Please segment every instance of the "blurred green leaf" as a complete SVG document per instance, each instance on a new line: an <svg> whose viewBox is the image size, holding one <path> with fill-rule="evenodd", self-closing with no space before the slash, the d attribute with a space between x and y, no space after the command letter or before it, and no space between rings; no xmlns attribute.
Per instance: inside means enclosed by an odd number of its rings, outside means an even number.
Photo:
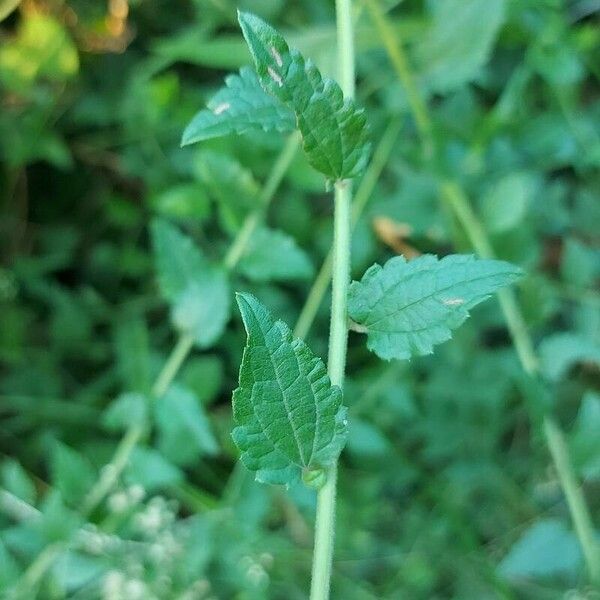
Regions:
<svg viewBox="0 0 600 600"><path fill-rule="evenodd" d="M152 225L152 240L162 296L171 303L173 323L179 331L192 336L199 347L205 348L211 346L221 335L229 319L230 303L230 292L227 274L223 268L210 262L194 244L191 238L184 235L175 227L164 221L156 219Z"/></svg>
<svg viewBox="0 0 600 600"><path fill-rule="evenodd" d="M261 227L254 232L239 263L239 271L250 279L256 281L284 281L310 279L314 272L314 268L307 254L296 243L292 237L281 231Z"/></svg>
<svg viewBox="0 0 600 600"><path fill-rule="evenodd" d="M52 450L51 459L51 468L53 485L60 492L62 497L66 503L73 506L77 506L82 500L92 487L96 478L96 474L87 459L75 450L61 443L56 442Z"/></svg>
<svg viewBox="0 0 600 600"><path fill-rule="evenodd" d="M600 345L593 340L580 334L564 332L554 334L544 339L540 345L540 357L542 373L551 381L557 381L567 376L570 369L578 363L585 362L600 363Z"/></svg>
<svg viewBox="0 0 600 600"><path fill-rule="evenodd" d="M38 77L45 77L59 81L63 80L76 74L79 68L79 62L78 53L65 28L56 20L52 17L38 12L28 12L21 21L16 38L12 41L0 47L0 81L9 87L19 89L30 84Z"/></svg>
<svg viewBox="0 0 600 600"><path fill-rule="evenodd" d="M217 200L222 226L233 235L237 232L246 216L256 205L259 188L258 184L251 173L232 157L216 152L205 150L198 154L195 164L195 171L200 180L204 185L210 196Z"/></svg>
<svg viewBox="0 0 600 600"><path fill-rule="evenodd" d="M144 490L150 493L163 489L181 482L184 478L182 471L165 458L160 452L152 448L140 447L136 447L133 452L127 470L126 468L125 477L130 484L137 484L143 487Z"/></svg>
<svg viewBox="0 0 600 600"><path fill-rule="evenodd" d="M560 521L548 519L543 521L539 521L526 530L520 539L516 542L500 564L499 570L502 575L513 580L550 577L558 575L567 576L573 579L577 576L581 565L581 554L576 537Z"/></svg>
<svg viewBox="0 0 600 600"><path fill-rule="evenodd" d="M429 29L422 37L415 51L421 79L425 87L432 92L447 92L476 78L487 61L501 26L504 20L505 8L504 0L446 0L442 2L432 3L432 23Z"/></svg>
<svg viewBox="0 0 600 600"><path fill-rule="evenodd" d="M20 571L16 560L10 554L2 539L0 537L0 565L2 565L2 569L0 569L0 592L5 592L16 583L20 575Z"/></svg>
<svg viewBox="0 0 600 600"><path fill-rule="evenodd" d="M21 465L15 460L8 459L3 461L0 467L0 480L2 487L28 504L35 505L36 496L37 496L35 485Z"/></svg>
<svg viewBox="0 0 600 600"><path fill-rule="evenodd" d="M172 385L164 395L156 400L154 410L158 435L158 448L165 457L177 465L183 466L193 464L201 455L215 455L218 451L218 445L212 432L210 423L198 398L189 390L179 385Z"/></svg>
<svg viewBox="0 0 600 600"><path fill-rule="evenodd" d="M482 217L489 231L495 233L503 232L511 229L520 224L526 215L533 191L533 182L529 173L515 172L504 177L492 184L482 200Z"/></svg>
<svg viewBox="0 0 600 600"><path fill-rule="evenodd" d="M347 451L359 458L380 458L388 455L392 447L388 439L372 424L364 420L352 417L349 427L347 445Z"/></svg>
<svg viewBox="0 0 600 600"><path fill-rule="evenodd" d="M205 355L191 358L182 369L181 379L185 384L199 399L205 405L211 403L218 395L223 385L224 373L224 366L222 361L217 355Z"/></svg>
<svg viewBox="0 0 600 600"><path fill-rule="evenodd" d="M153 208L158 214L167 218L183 222L191 220L198 222L204 222L210 214L210 203L206 192L202 186L196 183L186 183L170 187L166 190L153 196L151 202Z"/></svg>
<svg viewBox="0 0 600 600"><path fill-rule="evenodd" d="M569 283L582 287L591 285L600 275L600 250L596 248L592 248L573 238L569 237L564 241L564 245L560 268L562 278Z"/></svg>
<svg viewBox="0 0 600 600"><path fill-rule="evenodd" d="M115 329L115 343L117 358L117 363L123 387L128 390L138 392L142 394L149 393L151 386L151 375L148 333L144 320L134 318L120 320Z"/></svg>
<svg viewBox="0 0 600 600"><path fill-rule="evenodd" d="M600 394L588 391L583 397L576 421L570 433L570 446L572 459L576 467L586 479L600 479L600 437L598 433L600 429Z"/></svg>
<svg viewBox="0 0 600 600"><path fill-rule="evenodd" d="M121 394L109 404L102 417L102 425L110 431L124 431L135 425L141 426L146 423L148 415L148 408L149 402L148 397L135 392Z"/></svg>

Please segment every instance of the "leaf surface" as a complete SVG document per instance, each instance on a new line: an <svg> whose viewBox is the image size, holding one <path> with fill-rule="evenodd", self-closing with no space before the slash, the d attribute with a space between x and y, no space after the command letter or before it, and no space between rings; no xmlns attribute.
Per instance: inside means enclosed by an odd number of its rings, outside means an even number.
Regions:
<svg viewBox="0 0 600 600"><path fill-rule="evenodd" d="M492 293L515 280L522 273L519 268L503 261L478 259L471 255L450 255L440 260L434 255L424 255L408 262L401 256L392 258L382 267L376 264L368 269L360 282L354 282L350 285L348 310L350 318L368 335L368 348L384 359L407 359L415 355L432 354L434 346L451 338L451 331L459 326L468 318L470 309L484 300Z"/></svg>
<svg viewBox="0 0 600 600"><path fill-rule="evenodd" d="M254 233L240 262L239 269L247 277L255 281L284 281L309 279L314 274L314 268L306 252L298 246L294 238L281 231L262 227Z"/></svg>
<svg viewBox="0 0 600 600"><path fill-rule="evenodd" d="M152 237L160 288L163 296L171 305L171 317L176 328L183 333L192 335L197 345L203 348L209 347L220 337L229 319L230 307L230 290L227 274L222 267L209 261L191 239L166 221L157 219L152 224Z"/></svg>
<svg viewBox="0 0 600 600"><path fill-rule="evenodd" d="M241 134L257 130L285 132L295 130L295 113L274 96L265 92L260 83L255 72L250 67L243 67L238 74L229 75L225 80L225 84L207 104L207 108L200 111L185 129L182 140L182 146L209 139L234 133Z"/></svg>
<svg viewBox="0 0 600 600"><path fill-rule="evenodd" d="M542 341L539 350L541 371L548 380L555 382L567 377L570 370L578 363L600 364L600 345L591 337L575 332L562 332L553 334Z"/></svg>
<svg viewBox="0 0 600 600"><path fill-rule="evenodd" d="M416 49L416 60L425 87L434 92L448 92L474 79L488 60L492 48L504 19L505 7L505 0L446 0L433 3L433 22L431 28L422 36L422 40Z"/></svg>
<svg viewBox="0 0 600 600"><path fill-rule="evenodd" d="M238 12L238 19L254 60L259 79L265 90L293 111L303 139L303 148L311 165L331 180L352 178L361 173L368 160L370 148L366 118L363 110L358 108L352 100L343 98L342 90L335 81L322 77L315 65L309 60L305 60L297 50L290 49L286 41L276 30L253 14Z"/></svg>
<svg viewBox="0 0 600 600"><path fill-rule="evenodd" d="M513 546L508 554L501 562L499 568L500 573L505 577L512 580L526 579L534 577L547 577L561 575L575 577L579 570L581 562L581 553L576 536L566 528L562 522L554 519L548 519L535 522Z"/></svg>
<svg viewBox="0 0 600 600"><path fill-rule="evenodd" d="M180 385L173 384L163 396L157 399L154 408L158 434L158 449L167 459L179 466L186 466L194 463L201 455L215 455L218 451L217 442L213 434L209 420L198 398L188 389Z"/></svg>
<svg viewBox="0 0 600 600"><path fill-rule="evenodd" d="M302 340L294 339L288 326L281 321L277 321L266 308L250 294L239 293L237 299L248 337L240 370L239 386L233 393L234 418L238 426L233 431L232 436L241 453L241 459L247 468L256 472L256 479L268 483L289 484L297 480L300 475L332 464L337 458L345 442L346 432L346 411L342 404L342 391L337 387L331 385L324 363L316 357Z"/></svg>

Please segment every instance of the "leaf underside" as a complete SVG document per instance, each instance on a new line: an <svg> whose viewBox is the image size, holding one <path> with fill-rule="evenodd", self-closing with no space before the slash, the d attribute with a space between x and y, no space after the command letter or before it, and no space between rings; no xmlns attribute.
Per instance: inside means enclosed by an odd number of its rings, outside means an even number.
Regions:
<svg viewBox="0 0 600 600"><path fill-rule="evenodd" d="M227 135L232 133L241 134L256 130L286 132L294 130L296 125L295 113L275 97L265 92L260 83L255 72L250 67L243 67L238 74L229 75L225 80L225 84L207 104L207 108L200 111L185 129L181 142L182 146L213 138Z"/></svg>
<svg viewBox="0 0 600 600"><path fill-rule="evenodd" d="M471 255L451 255L440 260L434 255L424 255L409 262L402 256L392 258L382 267L376 264L368 269L360 282L353 282L350 287L348 308L350 317L368 334L367 347L383 359L407 359L415 355L425 355L433 352L433 347L451 338L451 331L459 326L468 318L470 309L486 299L495 291L517 279L522 272L519 268L504 261L479 259Z"/></svg>
<svg viewBox="0 0 600 600"><path fill-rule="evenodd" d="M363 110L358 108L351 99L344 99L341 88L335 81L322 77L315 65L309 60L305 60L297 50L289 48L283 37L274 29L255 15L239 12L238 17L244 35L254 59L259 79L265 89L295 113L297 126L303 138L303 147L310 164L332 181L351 178L361 173L368 161L370 148L366 118Z"/></svg>
<svg viewBox="0 0 600 600"><path fill-rule="evenodd" d="M287 325L275 319L267 309L251 294L239 293L237 299L248 337L240 370L239 386L233 393L233 412L237 425L231 434L241 453L241 459L247 468L256 472L257 481L278 484L290 484L298 480L301 474L328 466L336 460L345 442L346 432L346 410L342 403L342 391L337 387L331 385L325 366L320 358L316 357L302 340L294 339Z"/></svg>

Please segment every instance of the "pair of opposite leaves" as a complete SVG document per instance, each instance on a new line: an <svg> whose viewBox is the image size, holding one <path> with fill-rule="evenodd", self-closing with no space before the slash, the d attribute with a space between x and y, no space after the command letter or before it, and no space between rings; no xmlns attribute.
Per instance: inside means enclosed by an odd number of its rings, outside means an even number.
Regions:
<svg viewBox="0 0 600 600"><path fill-rule="evenodd" d="M232 434L245 466L256 473L257 480L287 485L302 477L307 484L317 487L324 482L323 470L335 462L344 445L347 432L346 410L342 403L342 391L331 384L323 361L312 353L303 340L294 339L288 326L276 318L251 294L237 294L237 300L247 334L238 387L233 394L234 417L237 425ZM352 179L364 169L370 155L365 113L344 96L336 82L323 78L316 67L288 45L279 33L254 15L239 12L239 21L255 62L256 73L247 67L226 79L226 85L192 121L183 135L183 145L234 132L239 134L254 129L285 131L297 128L302 135L304 151L310 164L331 180ZM366 333L368 348L384 359L403 359L431 353L434 345L450 339L452 330L465 322L471 308L520 276L520 269L504 261L480 260L470 255L452 255L439 260L433 255L424 255L408 263L403 257L392 258L382 267L377 264L368 269L360 282L353 282L349 288L348 313L360 331Z"/></svg>

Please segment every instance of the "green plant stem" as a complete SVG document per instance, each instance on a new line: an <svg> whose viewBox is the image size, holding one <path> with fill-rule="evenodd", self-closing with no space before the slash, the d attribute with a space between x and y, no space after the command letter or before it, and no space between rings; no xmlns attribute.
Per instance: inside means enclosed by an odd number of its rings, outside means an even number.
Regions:
<svg viewBox="0 0 600 600"><path fill-rule="evenodd" d="M136 446L143 437L145 429L142 425L136 423L129 427L118 445L111 461L103 467L100 477L85 499L81 513L85 516L90 515L99 505L114 486L128 463L131 454ZM194 340L191 335L182 334L158 376L152 388L152 396L157 397L164 395L193 346Z"/></svg>
<svg viewBox="0 0 600 600"><path fill-rule="evenodd" d="M352 203L351 226L353 230L360 218L371 196L377 182L388 160L401 127L399 119L394 119L387 127L374 153L371 161L357 189ZM305 338L311 327L329 286L332 274L333 256L331 249L322 264L320 269L312 285L294 328L294 337Z"/></svg>
<svg viewBox="0 0 600 600"><path fill-rule="evenodd" d="M562 487L564 491L578 537L582 547L591 582L596 586L600 586L600 546L596 538L586 502L572 467L568 450L563 433L552 418L548 415L544 417L543 426L545 434Z"/></svg>
<svg viewBox="0 0 600 600"><path fill-rule="evenodd" d="M328 362L328 373L332 383L343 388L348 334L347 321L347 294L350 277L350 223L351 185L349 181L336 182L335 193L333 263L331 317ZM337 467L335 463L328 471L325 485L318 491L315 530L315 539L310 600L327 600L329 593L334 543L335 508L336 494Z"/></svg>
<svg viewBox="0 0 600 600"><path fill-rule="evenodd" d="M399 31L390 24L378 0L363 0L387 51L390 60L401 83L405 90L407 99L418 131L425 156L431 157L434 150L432 131L432 123L426 106L417 88L409 62L403 48Z"/></svg>
<svg viewBox="0 0 600 600"><path fill-rule="evenodd" d="M231 270L235 267L241 258L253 233L262 220L267 209L286 172L289 168L300 146L300 135L296 132L289 136L257 198L257 208L248 216L237 234L224 259L223 263L226 269Z"/></svg>
<svg viewBox="0 0 600 600"><path fill-rule="evenodd" d="M546 442L554 464L585 559L590 581L596 585L600 585L600 546L596 539L592 519L581 488L572 465L564 434L549 414L545 414L542 419L542 426ZM531 338L514 292L510 289L504 289L497 294L509 332L523 369L531 377L539 377L539 364ZM494 252L484 229L472 209L466 196L455 183L447 182L442 185L442 194L464 229L473 247L480 256L487 258L494 258Z"/></svg>
<svg viewBox="0 0 600 600"><path fill-rule="evenodd" d="M328 373L333 385L343 388L346 359L348 334L347 319L347 295L350 278L351 236L351 212L352 192L351 181L346 180L336 182L334 192L334 230L332 276L332 295L328 366ZM315 528L315 537L310 600L325 600L329 598L334 545L335 511L337 480L337 462L328 469L325 485L318 491ZM355 72L352 12L351 0L336 0L336 14L338 45L338 64L341 88L346 97L353 97L355 89Z"/></svg>

